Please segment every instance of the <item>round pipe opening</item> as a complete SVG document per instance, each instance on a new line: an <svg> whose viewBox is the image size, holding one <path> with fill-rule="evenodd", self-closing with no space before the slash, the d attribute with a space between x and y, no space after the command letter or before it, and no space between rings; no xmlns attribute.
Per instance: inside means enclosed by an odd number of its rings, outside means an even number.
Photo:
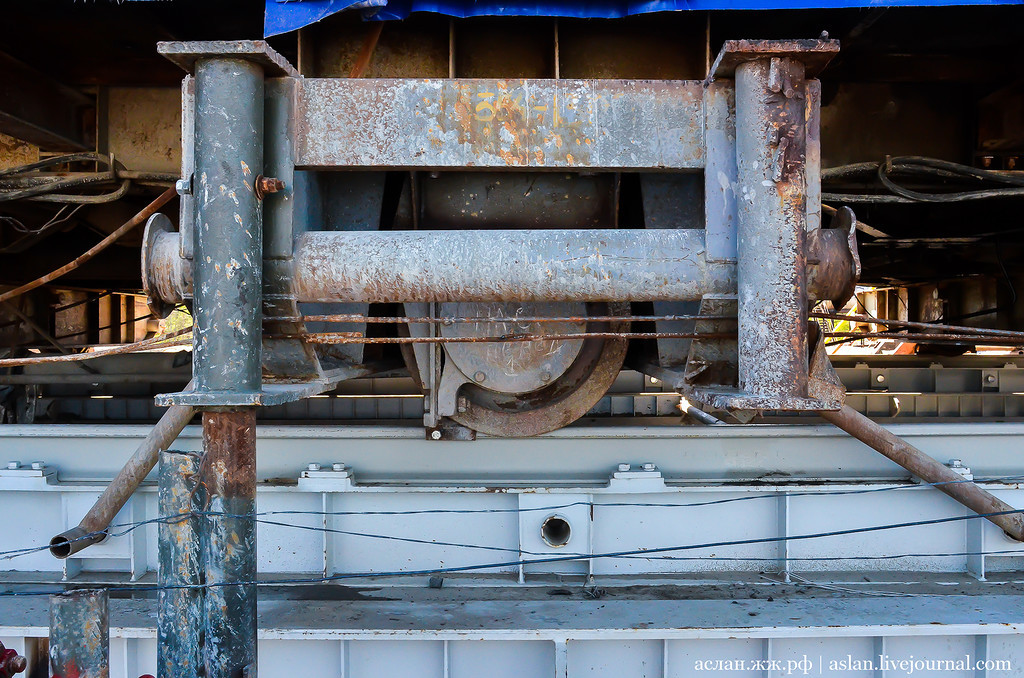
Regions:
<svg viewBox="0 0 1024 678"><path fill-rule="evenodd" d="M551 547L556 548L565 546L571 540L571 526L567 519L558 515L551 515L544 520L541 526L541 535L544 542Z"/></svg>

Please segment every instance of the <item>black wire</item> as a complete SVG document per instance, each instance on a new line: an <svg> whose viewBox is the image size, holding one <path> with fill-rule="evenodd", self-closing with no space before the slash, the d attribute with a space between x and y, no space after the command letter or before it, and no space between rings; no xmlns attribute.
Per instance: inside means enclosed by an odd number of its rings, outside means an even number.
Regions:
<svg viewBox="0 0 1024 678"><path fill-rule="evenodd" d="M947 517L804 534L731 540L643 549L633 549L591 554L570 555L475 564L469 565L401 571L341 573L314 578L302 578L224 582L211 582L200 584L167 585L146 587L99 587L111 591L132 591L137 592L171 590L200 589L247 586L309 585L349 579L409 576L421 576L506 568L530 565L580 561L696 550L736 546L808 540L948 523L984 518L1024 513L1024 509L1008 511ZM43 591L12 591L0 592L0 596L37 596L64 593L63 589Z"/></svg>

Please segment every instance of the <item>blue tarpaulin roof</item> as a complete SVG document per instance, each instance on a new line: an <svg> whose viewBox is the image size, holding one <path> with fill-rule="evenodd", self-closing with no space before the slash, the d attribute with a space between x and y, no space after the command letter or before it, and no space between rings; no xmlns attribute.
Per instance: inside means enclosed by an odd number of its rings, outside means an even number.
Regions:
<svg viewBox="0 0 1024 678"><path fill-rule="evenodd" d="M1024 0L645 0L561 0L507 2L496 0L266 0L265 35L270 36L290 32L316 22L332 14L349 9L362 9L365 19L378 20L403 19L413 12L433 12L456 17L489 16L543 16L589 18L618 18L630 15L662 11L689 10L742 10L930 6L1024 4Z"/></svg>

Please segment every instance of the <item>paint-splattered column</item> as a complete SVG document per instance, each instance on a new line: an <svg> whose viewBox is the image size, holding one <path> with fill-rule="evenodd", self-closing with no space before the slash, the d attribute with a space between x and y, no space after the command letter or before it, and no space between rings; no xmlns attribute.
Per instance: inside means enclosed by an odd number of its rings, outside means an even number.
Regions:
<svg viewBox="0 0 1024 678"><path fill-rule="evenodd" d="M751 409L805 409L809 407L807 325L808 300L806 247L809 203L808 178L808 121L818 110L808 104L809 80L838 50L838 43L826 39L794 41L727 41L713 68L714 77L734 77L735 94L738 342L739 386Z"/></svg>
<svg viewBox="0 0 1024 678"><path fill-rule="evenodd" d="M263 128L264 74L262 65L241 58L205 58L196 61L195 172L192 189L196 207L196 222L194 228L194 343L193 368L197 390L211 395L247 394L261 390L260 349L261 345L262 209L254 188L263 164Z"/></svg>
<svg viewBox="0 0 1024 678"><path fill-rule="evenodd" d="M76 591L50 596L50 607L49 655L51 674L54 678L110 678L108 596L105 589L82 589Z"/></svg>
<svg viewBox="0 0 1024 678"><path fill-rule="evenodd" d="M231 678L256 674L256 644L255 417L253 408L227 409L232 405L246 405L261 389L261 359L262 211L255 185L263 163L264 67L246 59L220 57L198 59L195 66L196 91L195 170L193 185L196 219L194 230L194 337L193 370L197 392L208 396L213 407L203 411L203 484L208 496L202 540L206 589L203 661L207 678Z"/></svg>
<svg viewBox="0 0 1024 678"><path fill-rule="evenodd" d="M203 456L199 472L206 502L200 521L202 574L205 585L199 620L193 620L202 629L201 674L209 678L232 678L257 675L256 633L255 408L261 404L263 223L261 193L268 185L277 188L276 180L261 180L263 154L265 75L289 75L293 69L262 41L160 43L160 52L194 74L194 175L183 180L194 204L192 261L194 337L193 367L194 385L192 390L157 398L163 404L188 404L203 410ZM182 662L193 661L186 644L178 643ZM170 569L183 563L167 563Z"/></svg>
<svg viewBox="0 0 1024 678"><path fill-rule="evenodd" d="M805 397L807 393L807 309L805 235L806 225L804 79L804 64L789 58L764 58L740 64L735 72L738 191L738 267L739 367L740 389L747 393L775 397Z"/></svg>

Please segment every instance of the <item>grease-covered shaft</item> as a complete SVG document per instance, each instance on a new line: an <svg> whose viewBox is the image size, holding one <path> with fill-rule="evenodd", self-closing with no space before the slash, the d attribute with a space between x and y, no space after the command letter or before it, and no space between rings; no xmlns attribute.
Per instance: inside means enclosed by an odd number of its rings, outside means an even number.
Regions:
<svg viewBox="0 0 1024 678"><path fill-rule="evenodd" d="M206 588L205 601L206 630L204 652L206 678L238 678L249 668L255 676L256 656L256 576L257 572L255 511L256 489L256 462L255 451L256 433L255 410L251 408L237 411L207 411L203 413L203 447L206 458L203 463L202 482L208 496L202 540Z"/></svg>
<svg viewBox="0 0 1024 678"><path fill-rule="evenodd" d="M820 416L901 466L928 483L936 484L935 487L976 513L984 515L1016 541L1024 541L1024 514L1018 512L1011 506L931 457L845 404L839 411L820 411Z"/></svg>

